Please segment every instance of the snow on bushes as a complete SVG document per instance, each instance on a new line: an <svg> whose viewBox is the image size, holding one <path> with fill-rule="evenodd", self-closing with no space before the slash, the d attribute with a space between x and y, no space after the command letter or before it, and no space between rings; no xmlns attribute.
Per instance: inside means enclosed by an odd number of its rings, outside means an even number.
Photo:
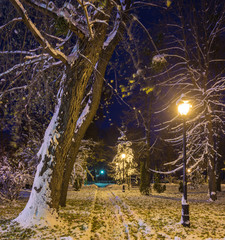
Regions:
<svg viewBox="0 0 225 240"><path fill-rule="evenodd" d="M152 59L152 68L157 72L159 72L166 66L167 62L167 61L164 54L159 54L155 55Z"/></svg>
<svg viewBox="0 0 225 240"><path fill-rule="evenodd" d="M29 172L29 168L26 168L24 163L22 162L17 163L19 164L13 164L13 163L10 159L5 156L3 156L0 160L0 199L5 200L11 201L16 200L18 199L21 188L25 187L26 184L31 185L32 185L33 177Z"/></svg>

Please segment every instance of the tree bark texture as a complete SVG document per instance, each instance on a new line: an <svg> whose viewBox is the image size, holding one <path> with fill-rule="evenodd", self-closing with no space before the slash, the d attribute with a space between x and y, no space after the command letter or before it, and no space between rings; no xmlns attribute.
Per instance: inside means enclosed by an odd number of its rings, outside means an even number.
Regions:
<svg viewBox="0 0 225 240"><path fill-rule="evenodd" d="M41 160L38 166L30 198L25 208L15 220L24 226L35 225L36 221L40 223L42 219L49 224L55 224L54 219L54 214L58 211L60 199L63 176L67 157L71 144L79 114L81 111L81 103L83 99L87 85L93 71L93 67L98 61L106 35L107 25L98 23L95 30L96 32L95 38L91 40L89 39L82 43L83 47L82 55L80 54L76 61L72 64L66 64L66 73L61 88L59 103L56 109L55 113L45 134L45 138L40 151Z"/></svg>
<svg viewBox="0 0 225 240"><path fill-rule="evenodd" d="M52 201L49 206L58 210L61 192L62 180L67 154L69 151L74 133L77 120L79 116L81 103L83 99L87 84L93 70L93 66L85 59L81 57L80 61L76 67L68 69L67 82L62 100L62 103L59 114L59 123L57 131L62 133L59 139L59 144L54 154L56 163L53 169L52 180L50 184L52 195L51 194ZM96 63L98 59L97 57L101 51L102 44L104 40L103 37L100 37L87 46L85 51L88 55L88 59L94 64ZM103 30L102 35L103 36L105 35Z"/></svg>
<svg viewBox="0 0 225 240"><path fill-rule="evenodd" d="M76 53L76 58L71 59L63 53L52 46L42 34L29 17L25 9L19 0L11 0L18 12L22 17L24 22L33 35L47 53L53 57L60 60L64 63L66 71L60 85L60 90L58 94L58 104L56 105L55 112L45 133L44 141L39 152L40 160L37 170L31 194L28 202L21 214L14 220L23 226L28 227L36 224L51 225L55 225L58 208L59 208L61 195L65 203L69 179L80 144L85 132L93 118L99 105L104 74L108 62L120 38L119 25L121 24L122 14L117 14L116 18L110 19L113 6L112 1L106 1L104 8L104 14L100 11L94 14L93 25L90 25L89 13L86 11L87 24L92 33L90 38L88 32L83 34L81 38L77 35L78 46L83 46ZM89 111L85 119L80 126L77 126L79 117L83 110L81 104L84 98L88 84L92 75L96 78L92 87L93 93L90 103ZM25 1L38 11L51 13L53 18L58 18L55 15L60 9L54 12L54 9L44 8L38 2L32 1ZM82 32L82 29L75 30L71 28L71 24L76 28L76 22L74 25L73 19L68 18L69 24L69 29L73 32ZM67 158L69 153L74 157ZM131 1L127 0L127 8ZM74 146L70 147L74 140ZM95 72L95 66L97 66L97 71ZM115 25L111 28L111 23ZM61 15L65 18L67 16Z"/></svg>
<svg viewBox="0 0 225 240"><path fill-rule="evenodd" d="M122 24L118 30L116 35L109 45L109 46L104 49L101 53L97 67L97 71L94 70L93 76L94 80L92 98L89 111L85 117L84 121L75 134L73 138L74 140L71 145L66 163L64 172L61 192L60 205L65 208L66 204L67 192L69 184L71 174L79 149L80 143L84 136L86 131L94 117L97 111L100 102L102 90L106 68L111 57L117 45L121 39L121 36L124 30Z"/></svg>
<svg viewBox="0 0 225 240"><path fill-rule="evenodd" d="M207 161L208 167L207 165L208 173L208 184L210 199L214 201L217 200L217 193L216 180L215 165L214 156L213 158L214 153L210 150L207 157L208 158ZM208 135L209 141L210 146L214 146L213 135L213 128L211 119L211 115L208 113L206 113L206 118L208 123L207 127L208 131Z"/></svg>

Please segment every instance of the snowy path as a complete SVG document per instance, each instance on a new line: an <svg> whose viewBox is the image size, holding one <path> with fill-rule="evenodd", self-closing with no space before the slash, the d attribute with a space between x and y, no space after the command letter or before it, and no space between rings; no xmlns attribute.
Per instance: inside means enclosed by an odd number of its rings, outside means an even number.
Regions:
<svg viewBox="0 0 225 240"><path fill-rule="evenodd" d="M143 240L147 239L156 240L201 240L225 240L225 185L222 186L222 192L218 194L218 201L214 203L207 202L207 185L203 186L200 191L189 191L189 198L196 201L190 201L190 210L191 228L185 228L180 224L181 210L181 204L178 198L181 194L177 191L177 185L168 184L166 192L159 195L155 193L149 196L141 195L138 188L134 188L124 193L121 186L117 185L113 185L103 188L99 188L95 185L89 186L85 186L79 191L74 191L71 187L68 192L67 205L65 208L60 208L59 215L62 221L60 225L53 228L39 228L29 229L26 231L15 226L8 226L9 219L14 219L23 208L27 199L27 194L22 193L24 198L20 199L17 204L5 204L0 207L0 239L6 240L10 239L49 240L125 240ZM23 238L26 234L27 238Z"/></svg>
<svg viewBox="0 0 225 240"><path fill-rule="evenodd" d="M151 239L152 231L150 227L145 222L145 221L135 214L130 208L122 199L115 195L113 191L100 188L96 190L96 196L93 205L92 211L90 215L89 221L89 228L86 235L83 239L108 239L106 240L115 239L131 239L129 240L138 239Z"/></svg>

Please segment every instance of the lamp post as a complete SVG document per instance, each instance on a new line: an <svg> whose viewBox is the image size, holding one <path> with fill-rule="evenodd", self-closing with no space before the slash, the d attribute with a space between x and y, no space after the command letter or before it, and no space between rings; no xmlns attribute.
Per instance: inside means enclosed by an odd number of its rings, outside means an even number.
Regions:
<svg viewBox="0 0 225 240"><path fill-rule="evenodd" d="M183 187L182 206L182 211L181 224L185 227L190 227L189 212L189 205L187 201L187 184L186 165L186 116L188 113L191 107L191 105L187 102L189 101L183 101L182 103L178 105L178 110L181 116L183 116Z"/></svg>
<svg viewBox="0 0 225 240"><path fill-rule="evenodd" d="M123 179L122 192L125 192L124 177L125 165L124 167L125 163L125 159L126 155L124 153L121 155L123 162Z"/></svg>

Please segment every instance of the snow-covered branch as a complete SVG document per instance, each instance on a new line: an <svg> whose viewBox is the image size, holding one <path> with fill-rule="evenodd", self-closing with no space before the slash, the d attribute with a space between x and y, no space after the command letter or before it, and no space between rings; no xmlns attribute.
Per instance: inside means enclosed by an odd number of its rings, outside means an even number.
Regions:
<svg viewBox="0 0 225 240"><path fill-rule="evenodd" d="M0 55L5 55L10 54L14 55L12 54L19 54L30 55L34 55L34 52L26 51L14 50L16 51L0 51Z"/></svg>
<svg viewBox="0 0 225 240"><path fill-rule="evenodd" d="M30 30L36 39L51 56L60 60L64 63L67 63L67 58L61 51L57 50L50 45L50 44L43 36L37 28L29 17L26 11L23 6L19 0L10 0L17 10L20 15L21 15L24 22Z"/></svg>
<svg viewBox="0 0 225 240"><path fill-rule="evenodd" d="M79 13L74 6L70 3L65 2L62 8L57 8L55 4L52 1L48 3L44 2L41 3L35 0L24 0L26 3L45 14L55 19L62 18L66 21L70 30L75 33L78 37L82 39L89 36L88 31L89 30L85 28L84 20L83 22L83 16L80 16Z"/></svg>
<svg viewBox="0 0 225 240"><path fill-rule="evenodd" d="M20 16L19 18L15 18L5 24L1 26L0 25L0 30L1 32L4 28L13 23L22 21L22 19Z"/></svg>
<svg viewBox="0 0 225 240"><path fill-rule="evenodd" d="M149 171L156 173L163 174L172 174L182 169L183 167L183 165L180 166L173 170L165 172L164 171L160 171L154 170L149 168Z"/></svg>
<svg viewBox="0 0 225 240"><path fill-rule="evenodd" d="M83 1L79 0L77 0L78 2L81 6L83 8L87 23L89 31L89 33L92 40L94 37L94 35L91 24L90 25L90 20L87 9L87 5L85 5L84 6Z"/></svg>
<svg viewBox="0 0 225 240"><path fill-rule="evenodd" d="M24 67L28 65L30 65L34 63L39 61L39 59L34 59L36 60L29 60L23 63L20 63L15 65L9 69L4 72L0 73L0 78L7 75L12 73L14 71L22 67Z"/></svg>
<svg viewBox="0 0 225 240"><path fill-rule="evenodd" d="M121 18L119 13L117 13L113 29L108 35L108 36L104 43L103 48L104 50L114 38L118 32L118 31L120 24Z"/></svg>

